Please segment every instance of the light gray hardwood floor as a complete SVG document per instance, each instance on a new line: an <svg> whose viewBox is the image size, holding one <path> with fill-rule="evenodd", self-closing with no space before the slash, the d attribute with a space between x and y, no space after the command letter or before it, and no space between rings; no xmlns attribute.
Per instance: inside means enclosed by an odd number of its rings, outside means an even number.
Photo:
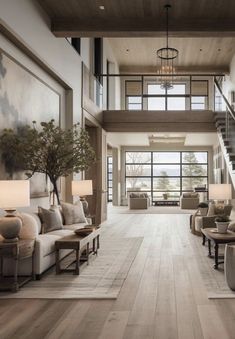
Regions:
<svg viewBox="0 0 235 339"><path fill-rule="evenodd" d="M57 339L61 338L66 339L74 338L85 339L171 339L210 338L217 339L235 338L235 300L208 300L201 276L198 270L196 258L192 244L196 240L189 230L189 216L184 214L178 215L136 214L111 214L103 227L106 236L127 237L143 237L143 242L130 270L117 300L95 301L51 300L0 300L0 339Z"/></svg>

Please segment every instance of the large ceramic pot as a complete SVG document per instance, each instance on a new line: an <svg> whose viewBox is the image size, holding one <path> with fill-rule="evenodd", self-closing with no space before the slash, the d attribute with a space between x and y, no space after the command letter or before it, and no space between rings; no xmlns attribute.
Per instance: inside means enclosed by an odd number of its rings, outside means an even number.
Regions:
<svg viewBox="0 0 235 339"><path fill-rule="evenodd" d="M22 226L22 222L20 218L13 216L9 216L11 217L4 217L0 219L0 234L4 237L4 241L9 242L13 242L18 240L18 236L21 228Z"/></svg>
<svg viewBox="0 0 235 339"><path fill-rule="evenodd" d="M228 227L230 222L215 222L216 224L218 233L227 233Z"/></svg>
<svg viewBox="0 0 235 339"><path fill-rule="evenodd" d="M235 289L235 245L233 244L227 244L225 248L225 258L224 262L225 262L224 266L225 270L225 275L227 283L230 289L234 291Z"/></svg>

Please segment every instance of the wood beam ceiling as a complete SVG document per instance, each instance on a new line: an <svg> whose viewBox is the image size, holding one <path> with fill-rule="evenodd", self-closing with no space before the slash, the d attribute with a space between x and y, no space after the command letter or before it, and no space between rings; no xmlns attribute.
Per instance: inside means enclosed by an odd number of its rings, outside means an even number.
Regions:
<svg viewBox="0 0 235 339"><path fill-rule="evenodd" d="M131 19L127 18L109 20L103 18L102 20L93 18L87 20L75 19L77 20L66 19L60 20L56 19L52 20L52 24L51 29L55 36L60 37L165 37L165 25L155 19ZM170 33L168 34L172 37L235 37L235 20L219 20L218 22L215 20L186 20L186 19L180 22L176 21L171 22Z"/></svg>

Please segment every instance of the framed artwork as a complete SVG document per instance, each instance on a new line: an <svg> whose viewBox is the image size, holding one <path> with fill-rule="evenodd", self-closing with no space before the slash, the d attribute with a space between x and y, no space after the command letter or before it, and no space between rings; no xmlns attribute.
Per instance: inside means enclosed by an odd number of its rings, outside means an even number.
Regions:
<svg viewBox="0 0 235 339"><path fill-rule="evenodd" d="M60 118L61 98L60 94L16 61L7 55L2 51L0 51L0 129L7 128L16 128L23 125L30 125L35 120L39 126L41 121L49 121L53 118L59 126ZM44 174L36 173L30 180L30 188L31 198L42 197L49 196L49 192L50 186L46 177ZM0 163L0 179L10 179L3 163ZM12 179L21 179L25 178L23 171L14 174Z"/></svg>

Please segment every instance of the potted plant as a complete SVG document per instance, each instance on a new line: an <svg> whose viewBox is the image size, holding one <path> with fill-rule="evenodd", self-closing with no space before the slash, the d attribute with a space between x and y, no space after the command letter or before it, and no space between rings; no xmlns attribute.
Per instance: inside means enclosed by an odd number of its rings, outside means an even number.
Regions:
<svg viewBox="0 0 235 339"><path fill-rule="evenodd" d="M204 202L200 202L202 203L199 203L198 208L199 211L202 216L206 216L207 214L208 208L208 204Z"/></svg>
<svg viewBox="0 0 235 339"><path fill-rule="evenodd" d="M225 215L221 215L217 217L216 217L215 221L217 228L218 233L225 233L227 232L230 221L229 217Z"/></svg>

